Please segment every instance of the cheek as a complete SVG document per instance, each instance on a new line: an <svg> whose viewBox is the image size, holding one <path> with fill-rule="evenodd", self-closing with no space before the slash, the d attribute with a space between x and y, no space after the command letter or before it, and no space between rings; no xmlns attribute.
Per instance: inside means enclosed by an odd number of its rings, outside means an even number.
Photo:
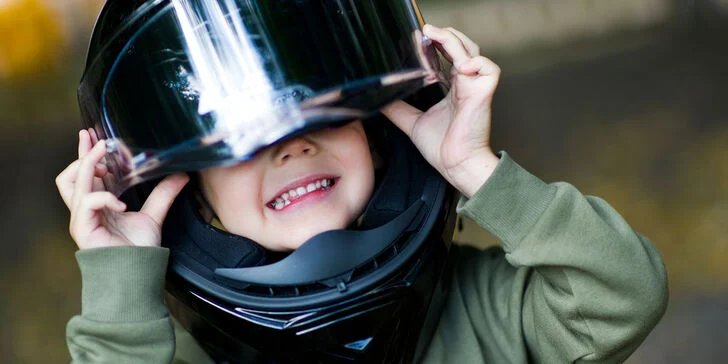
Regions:
<svg viewBox="0 0 728 364"><path fill-rule="evenodd" d="M347 166L356 166L360 168L368 168L373 165L371 153L366 136L362 127L359 125L346 128L342 128L337 134L330 139L336 144L331 147L338 151L339 157Z"/></svg>
<svg viewBox="0 0 728 364"><path fill-rule="evenodd" d="M349 196L354 200L350 201L357 210L366 206L373 191L374 185L374 167L371 152L367 143L362 135L353 135L349 138L346 138L345 144L342 144L342 151L341 160L350 176L351 188ZM357 214L361 212L357 211Z"/></svg>
<svg viewBox="0 0 728 364"><path fill-rule="evenodd" d="M231 167L212 171L203 177L204 190L218 217L228 230L236 230L241 224L239 217L244 215L249 219L256 219L256 209L261 212L261 179L258 172L251 168L245 168Z"/></svg>

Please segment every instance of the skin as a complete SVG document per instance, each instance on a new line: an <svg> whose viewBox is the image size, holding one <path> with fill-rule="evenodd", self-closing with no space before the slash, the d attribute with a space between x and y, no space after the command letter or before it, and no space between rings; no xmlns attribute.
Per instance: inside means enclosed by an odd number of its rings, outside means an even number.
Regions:
<svg viewBox="0 0 728 364"><path fill-rule="evenodd" d="M255 157L250 165L240 165L227 170L203 172L203 187L221 221L229 230L248 237L260 228L260 241L273 250L293 250L313 234L336 228L344 228L357 217L372 191L364 187L370 183L366 172L350 170L356 161L366 163L357 169L372 171L370 153L342 154L336 139L355 141L360 125L350 124L341 134L323 138L315 133L293 140L297 143L303 141L318 148L314 155L301 155L290 159L287 166L275 164L276 150L287 146L272 147ZM444 99L424 112L399 100L381 110L389 119L407 134L427 161L451 184L467 198L472 197L490 176L499 162L490 147L491 102L499 80L500 68L482 55L474 42L457 30L426 25L422 30L453 65L451 75L451 89ZM112 194L104 190L100 178L108 173L101 163L106 151L105 142L96 140L92 132L83 129L79 134L79 159L70 164L56 179L58 189L71 214L70 233L80 249L116 246L160 246L161 225L174 199L189 179L185 174L168 176L155 188L139 212L126 212L126 206ZM268 211L264 205L273 187L302 173L317 172L320 167L342 174L341 184L327 198L313 199L284 214L277 215ZM250 213L257 225L235 218L238 213ZM298 229L302 231L291 237L279 235L280 231L290 232ZM243 182L255 175L253 189ZM343 196L344 191L353 195Z"/></svg>
<svg viewBox="0 0 728 364"><path fill-rule="evenodd" d="M251 160L231 167L206 169L200 173L203 192L222 223L229 232L252 239L270 250L279 251L292 251L316 234L326 231L344 228L361 215L371 196L374 185L374 167L365 132L360 120L335 129L326 129L304 135L266 149L259 153ZM308 194L279 211L269 204L283 193L302 185L296 181L321 175L337 177L335 185L329 189L315 194Z"/></svg>

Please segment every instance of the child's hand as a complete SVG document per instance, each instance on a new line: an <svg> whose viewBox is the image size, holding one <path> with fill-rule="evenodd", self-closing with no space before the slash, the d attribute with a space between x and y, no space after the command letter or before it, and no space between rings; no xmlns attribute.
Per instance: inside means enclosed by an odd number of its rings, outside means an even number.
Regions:
<svg viewBox="0 0 728 364"><path fill-rule="evenodd" d="M434 167L455 187L464 195L469 198L476 192L490 176L500 160L493 154L489 144L491 117L491 102L499 80L500 70L498 66L488 59L479 55L479 47L470 39L453 28L441 29L427 24L423 30L425 35L432 39L443 54L453 65L451 75L451 89L444 99L424 113L402 101L397 101L381 111L410 137L427 161Z"/></svg>
<svg viewBox="0 0 728 364"><path fill-rule="evenodd" d="M167 177L155 188L139 212L126 212L126 205L109 192L105 191L101 178L108 172L105 166L100 163L106 152L105 141L98 141L93 129L80 131L78 149L79 159L70 164L66 169L57 176L56 183L62 198L71 212L70 233L80 249L85 249L116 246L159 246L161 241L161 225L174 199L190 178L185 174L179 174Z"/></svg>

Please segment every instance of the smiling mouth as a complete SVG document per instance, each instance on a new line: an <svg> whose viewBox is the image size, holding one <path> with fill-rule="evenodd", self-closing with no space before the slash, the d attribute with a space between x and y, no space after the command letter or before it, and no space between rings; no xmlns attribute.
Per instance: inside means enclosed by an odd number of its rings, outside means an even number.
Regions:
<svg viewBox="0 0 728 364"><path fill-rule="evenodd" d="M280 210L311 193L319 191L327 191L334 187L337 182L337 178L322 178L294 188L293 188L277 197L267 203L268 207L275 210Z"/></svg>

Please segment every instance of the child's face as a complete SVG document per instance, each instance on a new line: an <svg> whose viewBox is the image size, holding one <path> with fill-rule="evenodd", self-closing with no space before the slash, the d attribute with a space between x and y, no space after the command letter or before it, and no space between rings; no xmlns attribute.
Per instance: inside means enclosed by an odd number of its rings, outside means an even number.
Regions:
<svg viewBox="0 0 728 364"><path fill-rule="evenodd" d="M254 240L270 250L279 251L289 251L297 248L310 238L325 231L345 228L360 216L370 199L374 185L374 169L371 154L363 127L360 120L335 129L326 129L307 134L267 148L258 153L250 160L231 167L218 167L201 171L201 183L203 192L227 231Z"/></svg>

